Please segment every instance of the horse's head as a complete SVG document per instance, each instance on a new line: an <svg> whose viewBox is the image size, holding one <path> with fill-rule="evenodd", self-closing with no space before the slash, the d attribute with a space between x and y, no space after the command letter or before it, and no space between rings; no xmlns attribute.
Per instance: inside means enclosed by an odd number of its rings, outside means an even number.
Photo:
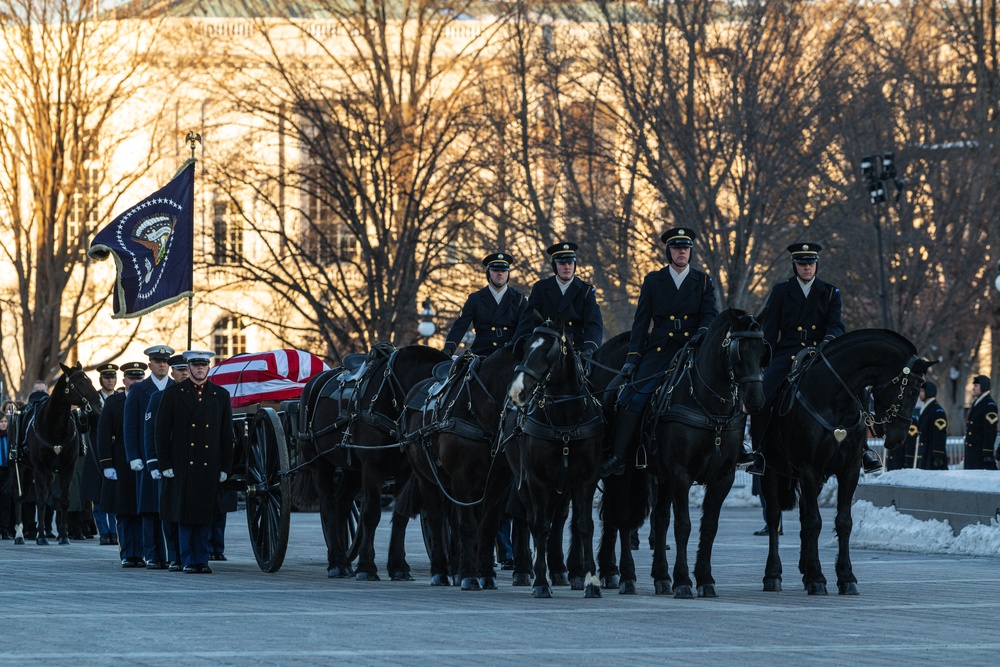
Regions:
<svg viewBox="0 0 1000 667"><path fill-rule="evenodd" d="M78 361L75 367L70 367L60 363L63 374L53 390L53 394L61 392L67 403L80 407L84 414L99 413L101 408L100 397L92 382L83 370L81 365Z"/></svg>
<svg viewBox="0 0 1000 667"><path fill-rule="evenodd" d="M921 389L924 385L924 376L929 368L936 362L922 359L914 356L910 359L899 373L887 382L872 388L872 395L874 403L873 426L884 428L885 448L892 449L901 444L907 436L913 413Z"/></svg>
<svg viewBox="0 0 1000 667"><path fill-rule="evenodd" d="M523 407L539 386L544 387L552 376L557 374L568 365L567 360L572 350L570 341L564 332L556 330L552 322L546 321L538 325L531 334L525 336L518 343L521 362L515 367L515 375L508 389L508 395L516 406Z"/></svg>
<svg viewBox="0 0 1000 667"><path fill-rule="evenodd" d="M717 318L716 323L725 330L718 334L730 380L738 386L739 398L747 412L751 414L760 410L764 404L763 379L762 369L770 362L771 355L770 348L764 338L760 325L752 315L741 310L729 309ZM712 340L714 336L706 336L706 342Z"/></svg>

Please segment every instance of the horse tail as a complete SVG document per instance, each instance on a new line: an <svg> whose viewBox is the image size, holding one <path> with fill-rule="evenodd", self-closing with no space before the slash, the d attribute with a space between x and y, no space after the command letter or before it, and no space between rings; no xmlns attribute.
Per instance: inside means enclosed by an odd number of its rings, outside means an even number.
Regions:
<svg viewBox="0 0 1000 667"><path fill-rule="evenodd" d="M634 530L642 526L648 516L650 507L650 479L646 469L638 470L630 466L624 475L607 477L604 481L604 491L600 503L599 516L603 524L618 529Z"/></svg>
<svg viewBox="0 0 1000 667"><path fill-rule="evenodd" d="M292 479L292 499L293 507L303 510L305 508L317 508L320 502L320 498L315 485L313 474L297 474Z"/></svg>
<svg viewBox="0 0 1000 667"><path fill-rule="evenodd" d="M400 490L396 498L394 508L394 514L410 518L416 518L420 513L423 505L418 483L415 475L411 476Z"/></svg>
<svg viewBox="0 0 1000 667"><path fill-rule="evenodd" d="M778 502L779 506L782 511L788 511L795 508L796 503L799 490L798 483L795 479L779 474L777 482Z"/></svg>

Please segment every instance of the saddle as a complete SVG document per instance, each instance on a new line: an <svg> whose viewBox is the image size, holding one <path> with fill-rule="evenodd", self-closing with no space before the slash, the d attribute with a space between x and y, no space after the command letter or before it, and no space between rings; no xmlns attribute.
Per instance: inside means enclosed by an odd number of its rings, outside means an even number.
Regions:
<svg viewBox="0 0 1000 667"><path fill-rule="evenodd" d="M434 367L432 377L421 382L413 389L407 402L407 408L421 412L423 416L422 422L421 435L426 436L432 432L449 432L473 440L492 440L493 434L483 426L451 415L452 409L461 394L468 391L467 387L484 358L467 352L453 361L441 362Z"/></svg>

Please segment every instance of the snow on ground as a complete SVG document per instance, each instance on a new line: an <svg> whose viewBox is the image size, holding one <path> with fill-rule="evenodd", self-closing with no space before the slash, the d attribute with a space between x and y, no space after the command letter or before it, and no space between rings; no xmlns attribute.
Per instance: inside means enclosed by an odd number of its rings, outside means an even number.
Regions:
<svg viewBox="0 0 1000 667"><path fill-rule="evenodd" d="M1000 493L1000 471L980 470L957 470L939 471L912 469L890 471L873 478L863 478L862 483L889 486L902 486L912 488L923 488L949 490L957 490L984 493Z"/></svg>
<svg viewBox="0 0 1000 667"><path fill-rule="evenodd" d="M851 539L852 548L878 549L924 553L940 553L1000 557L1000 525L994 518L990 525L976 524L965 527L958 536L954 536L951 528L947 521L932 520L922 521L908 515L900 513L893 507L877 507L867 501L858 501L853 505L852 516L854 523ZM833 545L837 539L834 535L829 544Z"/></svg>

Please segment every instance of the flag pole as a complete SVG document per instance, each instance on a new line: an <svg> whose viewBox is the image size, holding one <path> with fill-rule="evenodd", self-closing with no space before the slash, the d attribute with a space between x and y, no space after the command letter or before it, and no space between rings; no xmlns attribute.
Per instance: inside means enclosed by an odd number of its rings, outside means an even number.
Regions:
<svg viewBox="0 0 1000 667"><path fill-rule="evenodd" d="M192 332L193 310L193 292L188 298L187 344L187 350L192 349ZM195 155L196 149L196 145L203 142L200 133L189 131L186 136L185 140L188 144L191 151L191 160L197 162ZM191 266L192 274L192 288L193 286L193 261Z"/></svg>

